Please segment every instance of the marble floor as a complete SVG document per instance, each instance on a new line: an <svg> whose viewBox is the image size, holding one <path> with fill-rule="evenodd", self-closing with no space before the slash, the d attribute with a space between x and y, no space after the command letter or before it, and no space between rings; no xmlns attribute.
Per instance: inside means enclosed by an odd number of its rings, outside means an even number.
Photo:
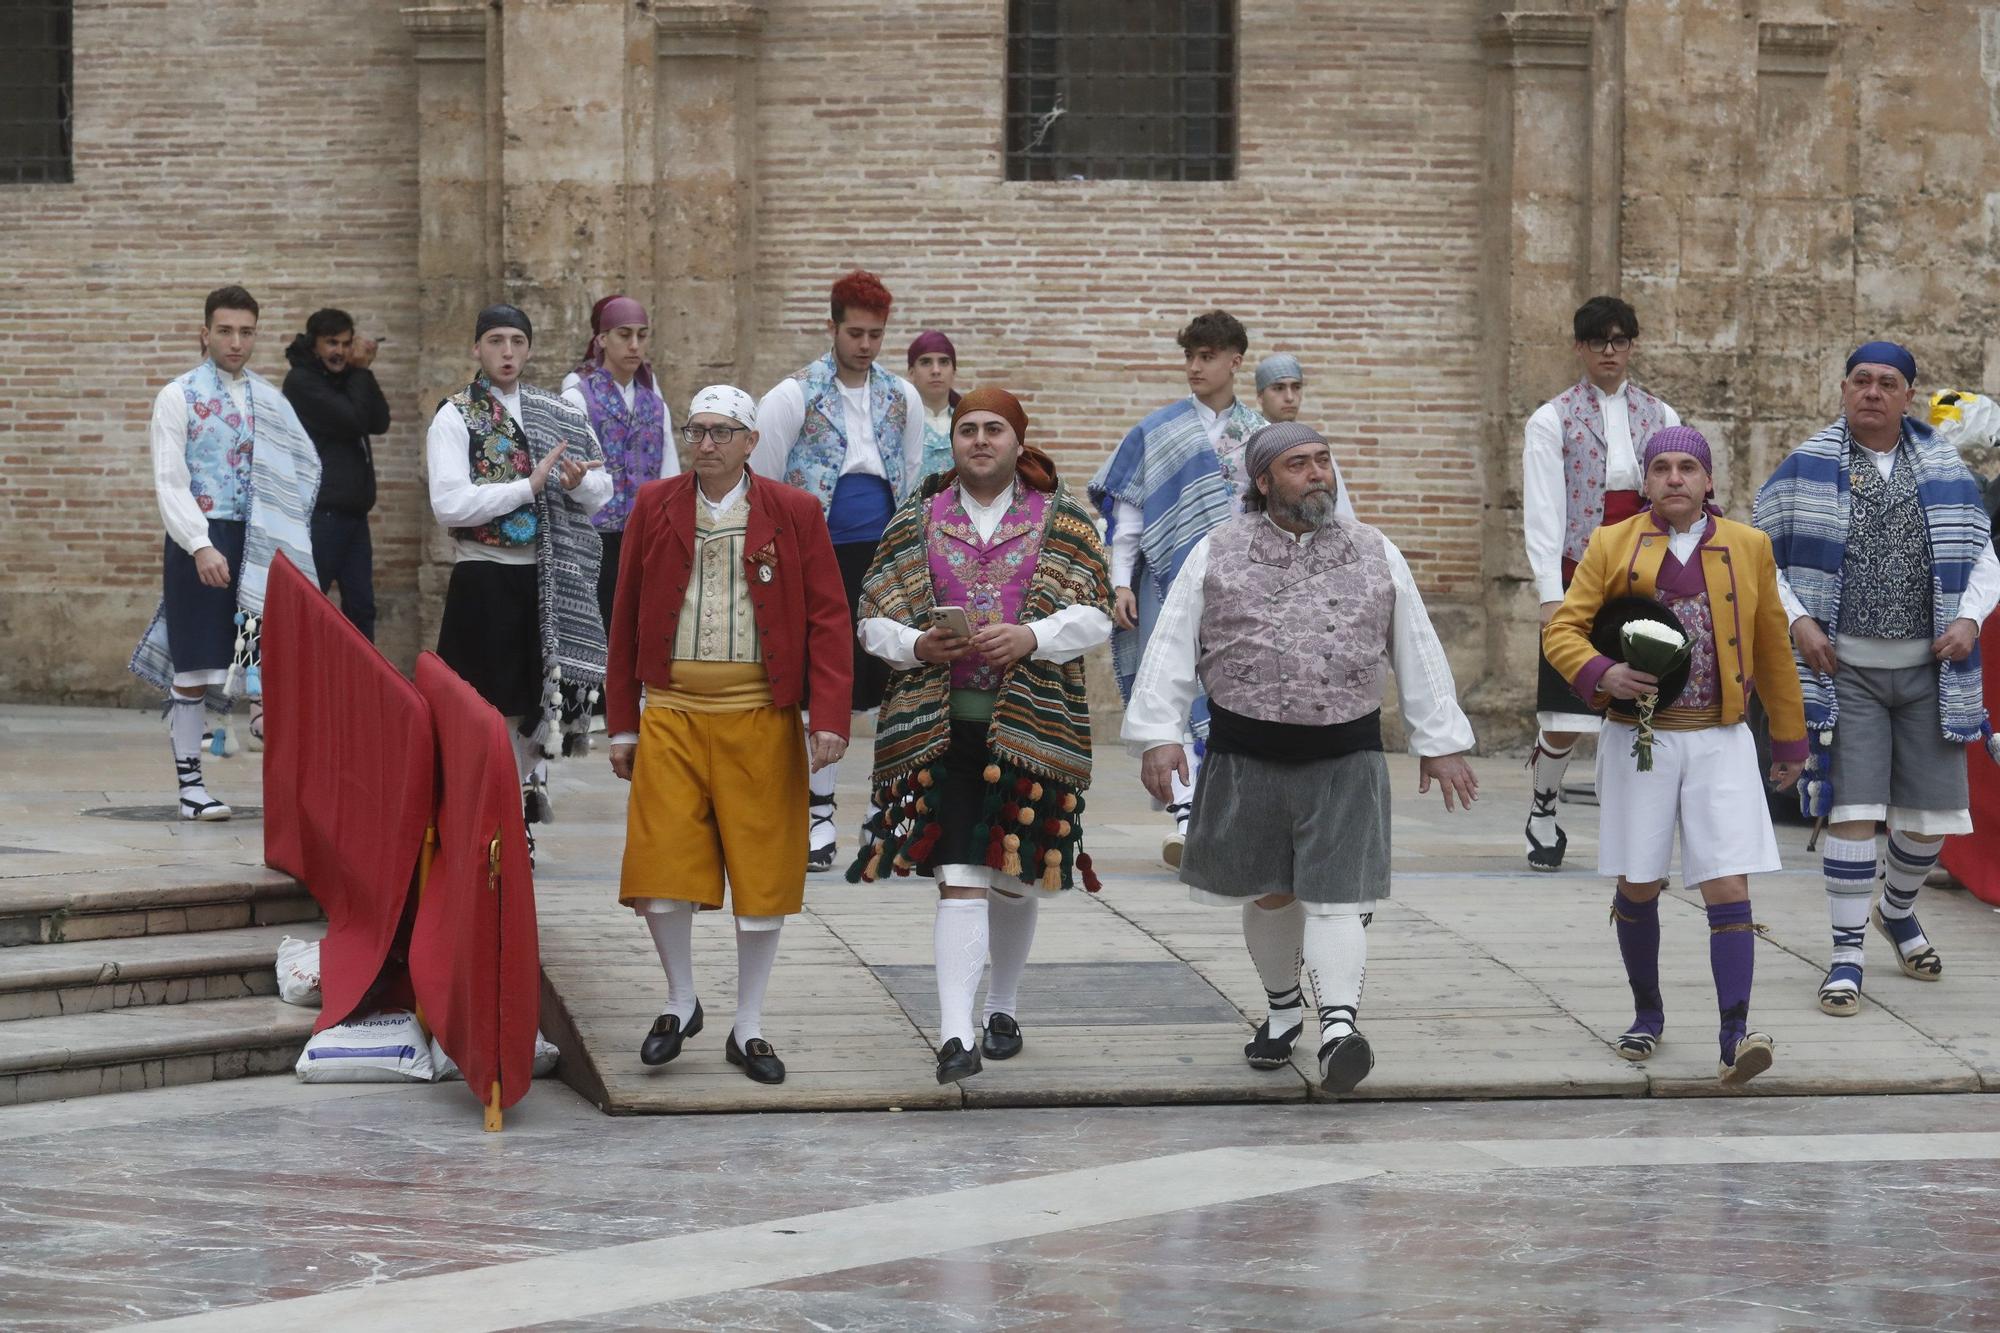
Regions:
<svg viewBox="0 0 2000 1333"><path fill-rule="evenodd" d="M1986 1095L1633 1101L1424 1102L609 1118L553 1083L512 1111L504 1134L482 1135L456 1087L303 1087L281 1078L0 1110L0 1327L23 1332L141 1325L211 1330L1068 1329L1982 1329L2000 1326L2000 1100Z"/></svg>

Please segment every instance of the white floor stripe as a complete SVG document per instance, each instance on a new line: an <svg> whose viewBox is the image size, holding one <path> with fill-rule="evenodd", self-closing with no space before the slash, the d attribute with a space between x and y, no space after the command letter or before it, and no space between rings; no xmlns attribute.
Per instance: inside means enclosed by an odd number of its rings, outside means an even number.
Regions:
<svg viewBox="0 0 2000 1333"><path fill-rule="evenodd" d="M373 1333L382 1328L450 1328L456 1333L479 1333L560 1319L577 1319L686 1298L1336 1184L1386 1174L1427 1175L1644 1166L2000 1159L2000 1133L1885 1134L1491 1140L1222 1148L1153 1158L938 1194L338 1291L157 1322L144 1328L230 1333L299 1324L321 1333Z"/></svg>

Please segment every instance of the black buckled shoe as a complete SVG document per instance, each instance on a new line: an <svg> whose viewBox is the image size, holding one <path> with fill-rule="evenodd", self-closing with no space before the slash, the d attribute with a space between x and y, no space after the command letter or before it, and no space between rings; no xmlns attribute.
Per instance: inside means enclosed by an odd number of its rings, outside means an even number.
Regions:
<svg viewBox="0 0 2000 1333"><path fill-rule="evenodd" d="M785 1066L768 1041L760 1037L753 1038L746 1044L739 1046L733 1028L725 1046L725 1055L728 1062L743 1069L747 1077L760 1084L773 1085L782 1083L786 1075Z"/></svg>
<svg viewBox="0 0 2000 1333"><path fill-rule="evenodd" d="M1274 1070L1289 1066L1296 1040L1302 1031L1302 1022L1289 1028L1286 1035L1275 1037L1271 1034L1268 1016L1256 1029L1252 1039L1244 1048L1245 1057L1251 1067L1260 1070Z"/></svg>
<svg viewBox="0 0 2000 1333"><path fill-rule="evenodd" d="M981 1044L981 1052L985 1058L996 1060L1007 1060L1017 1055L1024 1049L1024 1041L1018 1021L1012 1016L1004 1013L996 1013L988 1018Z"/></svg>
<svg viewBox="0 0 2000 1333"><path fill-rule="evenodd" d="M1530 819L1524 829L1528 845L1527 862L1532 871L1557 872L1562 866L1567 844L1567 834L1556 821L1555 807L1559 792L1555 790L1543 791L1532 791ZM1535 835L1533 829L1536 819L1547 819L1555 829L1555 841L1552 845L1541 842Z"/></svg>
<svg viewBox="0 0 2000 1333"><path fill-rule="evenodd" d="M944 1043L937 1053L937 1081L940 1085L957 1082L982 1072L982 1062L978 1049L968 1050L958 1038L952 1038Z"/></svg>
<svg viewBox="0 0 2000 1333"><path fill-rule="evenodd" d="M650 1066L663 1065L673 1060L680 1054L685 1041L701 1032L704 1020L702 1009L698 1001L692 1015L684 1027L677 1016L665 1013L657 1019L642 1043L639 1056L643 1064Z"/></svg>
<svg viewBox="0 0 2000 1333"><path fill-rule="evenodd" d="M1351 1092L1372 1070L1374 1063L1372 1049L1364 1036L1356 1030L1321 1047L1318 1058L1322 1077L1322 1091L1337 1095Z"/></svg>

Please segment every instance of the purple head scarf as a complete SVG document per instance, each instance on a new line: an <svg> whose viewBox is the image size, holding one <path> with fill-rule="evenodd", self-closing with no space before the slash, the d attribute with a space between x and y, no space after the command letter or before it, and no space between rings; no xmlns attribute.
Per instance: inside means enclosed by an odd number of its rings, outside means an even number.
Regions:
<svg viewBox="0 0 2000 1333"><path fill-rule="evenodd" d="M1644 448L1641 460L1642 481L1654 458L1665 453L1683 453L1694 457L1712 480L1703 506L1709 513L1719 516L1723 513L1714 501L1712 456L1710 442L1695 428L1683 425L1661 429L1650 436ZM1650 508L1652 503L1648 498L1643 507Z"/></svg>
<svg viewBox="0 0 2000 1333"><path fill-rule="evenodd" d="M579 375L601 367L604 359L603 338L608 331L622 325L646 327L651 323L644 305L636 300L620 293L602 299L592 308L592 335L581 360L575 369ZM649 362L642 361L635 378L642 387L653 388L654 381Z"/></svg>

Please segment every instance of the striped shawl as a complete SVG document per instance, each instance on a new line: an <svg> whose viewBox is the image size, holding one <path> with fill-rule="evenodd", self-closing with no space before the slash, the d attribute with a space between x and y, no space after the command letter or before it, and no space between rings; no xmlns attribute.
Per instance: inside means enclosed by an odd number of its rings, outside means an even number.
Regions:
<svg viewBox="0 0 2000 1333"><path fill-rule="evenodd" d="M544 676L542 716L532 738L546 754L555 754L558 730L573 732L569 748L587 749L589 710L603 686L608 658L607 636L597 598L603 540L587 514L553 479L535 500L539 521L536 537L540 632ZM584 414L559 396L523 384L520 389L521 425L527 439L531 465L537 465L559 444L567 444L564 460L603 461L603 454Z"/></svg>
<svg viewBox="0 0 2000 1333"><path fill-rule="evenodd" d="M1083 659L1057 665L1024 657L1003 675L989 732L989 745L998 760L1080 792L1089 786L1091 762L1090 728ZM1048 509L1038 560L1024 597L1020 621L1029 623L1070 605L1091 605L1110 615L1108 561L1089 512L1060 484ZM935 603L928 553L929 499L952 481L949 473L927 478L915 496L901 506L885 530L864 583L856 620L882 616L908 626L926 626ZM950 667L928 663L893 673L881 710L874 756L873 782L879 787L892 784L944 753L950 742Z"/></svg>
<svg viewBox="0 0 2000 1333"><path fill-rule="evenodd" d="M1808 439L1784 459L1757 495L1753 520L1770 538L1777 565L1806 611L1831 634L1839 622L1843 567L1851 510L1850 456L1855 444L1843 417ZM1900 443L1916 473L1918 498L1924 509L1932 558L1933 633L1940 636L1958 616L1960 602L1975 562L1990 539L1990 527L1978 484L1953 447L1926 425L1906 417ZM1949 742L1966 743L1979 740L1987 727L1977 645L1966 660L1939 664L1940 732ZM1820 731L1834 727L1839 717L1835 681L1808 668L1796 654L1809 730Z"/></svg>

